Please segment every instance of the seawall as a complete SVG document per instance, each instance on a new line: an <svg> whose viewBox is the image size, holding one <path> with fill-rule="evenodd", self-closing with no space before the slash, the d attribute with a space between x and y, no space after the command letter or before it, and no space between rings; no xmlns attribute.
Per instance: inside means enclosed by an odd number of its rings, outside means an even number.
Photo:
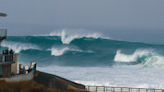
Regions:
<svg viewBox="0 0 164 92"><path fill-rule="evenodd" d="M61 77L54 75L39 71L36 71L35 75L34 76L33 81L38 82L36 83L41 84L45 86L46 87L50 87L58 89L65 91L78 92L86 92L85 87L84 85L76 83Z"/></svg>

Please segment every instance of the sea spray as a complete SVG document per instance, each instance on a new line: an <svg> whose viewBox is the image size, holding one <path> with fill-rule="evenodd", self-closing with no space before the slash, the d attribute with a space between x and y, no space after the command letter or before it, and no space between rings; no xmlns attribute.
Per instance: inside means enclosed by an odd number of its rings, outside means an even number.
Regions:
<svg viewBox="0 0 164 92"><path fill-rule="evenodd" d="M46 50L51 51L51 55L57 56L61 56L62 55L68 51L81 52L94 53L91 51L84 51L77 49L75 49L67 47L57 47L59 48L55 47L50 48L52 49L48 49Z"/></svg>
<svg viewBox="0 0 164 92"><path fill-rule="evenodd" d="M119 66L125 65L129 66L134 65L136 66L140 64L144 67L163 67L164 64L159 62L162 62L164 54L164 45L149 44L136 42L129 42L117 40L98 38L82 37L84 38L75 38L68 44L63 44L62 40L60 39L62 38L59 34L63 31L59 31L58 36L9 36L6 40L2 42L2 45L4 49L9 49L11 48L17 53L21 52L21 56L20 54L18 58L20 60L24 60L21 62L31 61L35 60L36 61L41 62L42 65L53 64L68 66L82 66L80 67L87 66L107 66L111 67L115 65L121 65ZM49 62L46 62L48 58ZM77 35L81 35L80 33ZM26 60L22 59L26 58ZM73 33L76 34L78 33Z"/></svg>
<svg viewBox="0 0 164 92"><path fill-rule="evenodd" d="M146 50L141 49L137 49L133 54L129 55L128 55L121 53L121 50L117 50L114 60L116 62L142 62L138 64L141 65L145 67L149 67L152 68L152 67L159 68L164 68L164 56L161 55L154 52L152 51L154 50L150 50L144 49Z"/></svg>
<svg viewBox="0 0 164 92"><path fill-rule="evenodd" d="M75 30L79 32L75 32L74 30L68 29L64 29L61 31L55 31L50 33L50 36L60 36L61 38L62 43L64 44L68 44L75 39L82 38L84 37L91 38L89 37L96 38L96 39L103 36L99 33L86 33L82 32L87 30L79 29Z"/></svg>
<svg viewBox="0 0 164 92"><path fill-rule="evenodd" d="M122 41L120 40L104 39L101 37L97 38L91 37L87 37L77 38L79 37L74 38L67 44L63 44L61 34L60 36L61 30L57 36L50 35L44 36L8 36L6 40L2 42L3 48L7 49L11 48L20 53L18 57L18 62L24 65L28 64L27 62L33 61L37 62L37 70L42 71L60 76L78 83L86 85L101 86L108 86L127 87L154 88L163 89L164 83L163 78L164 72L163 74L164 65L163 60L164 62L164 45L149 44L145 43L133 42ZM67 40L67 32L65 36Z"/></svg>
<svg viewBox="0 0 164 92"><path fill-rule="evenodd" d="M114 61L119 62L137 62L138 60L138 58L140 58L145 55L146 56L148 56L148 54L153 54L152 50L145 50L137 49L132 55L128 55L121 53L121 50L117 50L114 60Z"/></svg>
<svg viewBox="0 0 164 92"><path fill-rule="evenodd" d="M46 34L41 35L29 36L8 36L5 41L9 42L19 43L14 50L20 53L18 57L18 62L24 65L28 65L30 61L37 62L37 70L42 71L60 76L75 82L86 85L100 86L123 87L143 88L160 89L164 89L164 79L163 81L164 75L164 44L159 44L163 42L163 40L158 38L163 34L158 33L158 37L152 36L150 30L144 33L142 29L140 32L134 30L125 31L125 29L121 29L120 31L114 30L101 30L97 33L96 30L74 29L62 29L60 30L56 30L50 33L49 34L46 30ZM7 45L3 45L2 49L6 49L12 47L14 47L13 43L12 46ZM133 32L137 32L137 35L134 36ZM41 33L40 29L35 33ZM114 37L116 39L110 39L110 36ZM151 44L145 43L146 42L153 43ZM139 40L141 42L135 42ZM23 49L24 47L29 49ZM157 44L152 44L154 43L159 43ZM23 46L20 44L25 44ZM17 47L21 46L21 48ZM156 32L153 33L156 34Z"/></svg>
<svg viewBox="0 0 164 92"><path fill-rule="evenodd" d="M63 53L71 49L67 48L69 47L61 48L54 48L54 47L50 49L46 49L51 51L51 55L58 56L65 54Z"/></svg>
<svg viewBox="0 0 164 92"><path fill-rule="evenodd" d="M25 43L16 42L8 41L3 41L2 44L3 47L8 47L9 51L11 49L13 49L15 53L18 53L23 50L33 49L37 50L41 50L38 46L30 43L29 44Z"/></svg>

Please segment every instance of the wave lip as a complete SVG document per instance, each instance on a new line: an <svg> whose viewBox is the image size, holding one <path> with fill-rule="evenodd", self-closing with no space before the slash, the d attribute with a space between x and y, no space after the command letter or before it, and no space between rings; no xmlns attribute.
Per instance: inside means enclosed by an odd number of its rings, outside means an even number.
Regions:
<svg viewBox="0 0 164 92"><path fill-rule="evenodd" d="M73 51L84 52L82 50L74 49L72 49L68 47L60 48L56 48L52 47L51 49L48 49L46 50L51 51L51 55L58 56L60 56L64 54L65 52L69 51Z"/></svg>
<svg viewBox="0 0 164 92"><path fill-rule="evenodd" d="M27 43L14 42L10 41L3 41L2 44L3 47L8 47L8 49L10 49L14 50L15 53L19 53L20 51L25 50L32 49L41 50L38 46L33 44Z"/></svg>
<svg viewBox="0 0 164 92"><path fill-rule="evenodd" d="M55 31L50 33L50 36L60 36L61 38L62 43L64 44L68 44L74 40L74 39L86 37L89 38L97 38L95 39L100 38L110 39L107 37L101 37L103 36L99 33L97 33L93 32L95 33L91 32L89 34L88 30L80 29L64 29L60 31Z"/></svg>
<svg viewBox="0 0 164 92"><path fill-rule="evenodd" d="M119 62L135 62L139 59L138 58L150 53L152 53L152 51L144 50L139 50L139 49L135 51L132 55L128 55L121 53L121 50L117 50L114 60L114 61Z"/></svg>
<svg viewBox="0 0 164 92"><path fill-rule="evenodd" d="M83 51L78 49L68 48L70 47L57 48L53 47L50 49L48 49L46 50L51 51L51 55L58 56L60 56L64 54L68 51L72 51L81 52L93 53L93 51Z"/></svg>
<svg viewBox="0 0 164 92"><path fill-rule="evenodd" d="M164 56L157 54L155 54L150 57L145 59L145 62L142 62L142 66L143 65L146 67L153 67L160 68L164 68Z"/></svg>
<svg viewBox="0 0 164 92"><path fill-rule="evenodd" d="M71 49L67 47L59 49L60 48L56 48L52 47L54 48L48 49L46 50L51 51L51 55L58 56L64 55L63 54L67 51Z"/></svg>
<svg viewBox="0 0 164 92"><path fill-rule="evenodd" d="M140 61L141 63L137 65L142 65L143 67L147 67L152 68L150 67L160 68L164 68L164 56L161 55L154 52L151 51L153 50L142 50L138 49L131 55L127 55L120 52L122 51L118 50L117 50L114 60L116 62L136 62Z"/></svg>

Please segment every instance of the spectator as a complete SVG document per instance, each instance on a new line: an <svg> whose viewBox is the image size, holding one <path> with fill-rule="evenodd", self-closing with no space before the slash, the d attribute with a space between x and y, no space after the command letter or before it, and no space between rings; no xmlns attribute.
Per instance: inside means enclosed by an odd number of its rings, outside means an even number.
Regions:
<svg viewBox="0 0 164 92"><path fill-rule="evenodd" d="M5 62L5 51L3 49L3 54L2 61Z"/></svg>
<svg viewBox="0 0 164 92"><path fill-rule="evenodd" d="M10 55L10 61L13 61L13 50L12 49L9 51Z"/></svg>
<svg viewBox="0 0 164 92"><path fill-rule="evenodd" d="M5 50L5 62L8 62L9 61L8 54L8 50Z"/></svg>
<svg viewBox="0 0 164 92"><path fill-rule="evenodd" d="M22 69L21 68L21 64L19 62L19 74L21 74Z"/></svg>

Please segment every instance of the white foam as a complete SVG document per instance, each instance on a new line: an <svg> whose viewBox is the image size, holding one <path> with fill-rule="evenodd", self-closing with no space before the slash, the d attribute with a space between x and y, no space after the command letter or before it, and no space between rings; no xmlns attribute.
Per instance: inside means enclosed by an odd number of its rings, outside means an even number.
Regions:
<svg viewBox="0 0 164 92"><path fill-rule="evenodd" d="M152 56L145 59L144 62L141 63L146 67L153 67L160 68L164 68L164 56L162 56L158 54L153 54Z"/></svg>
<svg viewBox="0 0 164 92"><path fill-rule="evenodd" d="M153 53L152 50L143 50L137 49L132 55L128 55L121 53L121 50L117 50L114 60L114 61L119 62L136 62L138 57L142 57L144 55L151 53Z"/></svg>
<svg viewBox="0 0 164 92"><path fill-rule="evenodd" d="M63 53L65 52L71 49L67 47L63 48L54 48L54 47L50 49L47 49L51 51L51 55L58 56L65 54Z"/></svg>
<svg viewBox="0 0 164 92"><path fill-rule="evenodd" d="M40 48L36 45L29 43L23 43L17 42L7 41L3 41L2 44L3 47L8 47L8 49L10 49L14 50L15 53L18 53L22 50L33 49L40 50Z"/></svg>
<svg viewBox="0 0 164 92"><path fill-rule="evenodd" d="M82 52L93 53L93 51L84 51L77 49L75 49L67 47L62 47L56 48L58 47L53 47L50 49L46 49L49 51L51 51L51 55L57 56L61 56L62 55L68 51L73 51Z"/></svg>
<svg viewBox="0 0 164 92"><path fill-rule="evenodd" d="M87 31L89 30L79 29L61 29L63 30L55 31L50 33L50 36L61 36L61 40L63 44L68 44L75 39L80 38L86 37L88 38L92 37L90 38L96 38L96 39L101 37L102 38L108 39L108 37L103 37L100 33L92 32Z"/></svg>
<svg viewBox="0 0 164 92"><path fill-rule="evenodd" d="M160 68L164 68L164 56L161 55L154 52L152 51L154 50L148 50L144 49L146 50L137 49L132 55L128 55L121 53L121 50L117 50L114 60L116 62L136 62L143 57L146 57L141 60L143 62L140 64L138 64L143 66L146 67L151 67Z"/></svg>
<svg viewBox="0 0 164 92"><path fill-rule="evenodd" d="M143 88L149 88L164 89L164 69L148 68L144 68L139 66L135 67L125 66L105 67L76 67L58 66L49 66L47 67L37 67L38 70L53 74L60 76L73 81L84 85L100 86L104 86L121 87L126 87Z"/></svg>
<svg viewBox="0 0 164 92"><path fill-rule="evenodd" d="M74 40L75 39L86 37L89 38L93 38L97 39L98 38L109 39L109 37L106 37L102 35L102 34L98 32L94 32L90 30L80 29L68 29L64 28L66 29L62 29L56 30L54 31L49 34L45 34L35 35L33 36L60 36L61 38L62 43L64 44L68 44Z"/></svg>

